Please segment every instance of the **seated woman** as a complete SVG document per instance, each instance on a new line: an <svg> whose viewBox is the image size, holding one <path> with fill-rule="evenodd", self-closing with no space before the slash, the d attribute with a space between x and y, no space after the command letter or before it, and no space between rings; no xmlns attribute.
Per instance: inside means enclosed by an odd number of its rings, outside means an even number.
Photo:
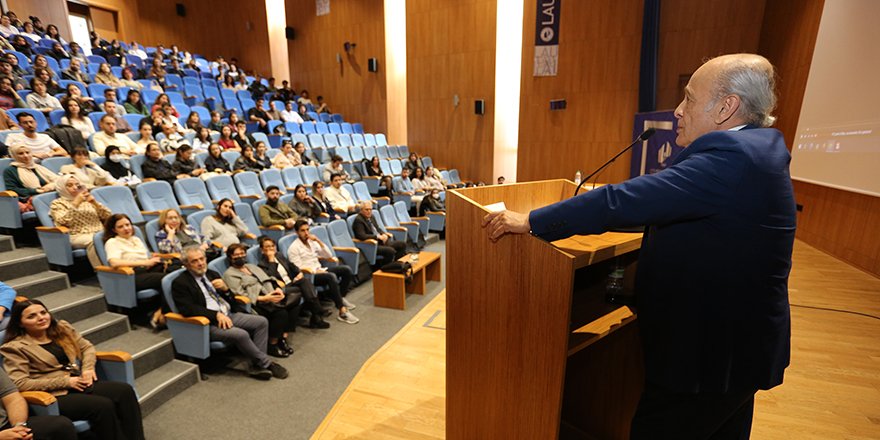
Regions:
<svg viewBox="0 0 880 440"><path fill-rule="evenodd" d="M99 110L93 98L87 96L83 96L81 90L78 85L74 83L69 83L66 89L67 94L66 97L71 98L75 98L80 104L82 113L87 114Z"/></svg>
<svg viewBox="0 0 880 440"><path fill-rule="evenodd" d="M180 253L184 247L191 245L197 245L204 251L208 249L210 243L205 237L197 232L194 227L186 223L184 223L179 213L172 207L161 212L158 221L159 228L155 236L158 250L163 253Z"/></svg>
<svg viewBox="0 0 880 440"><path fill-rule="evenodd" d="M319 217L323 211L319 203L315 201L312 197L308 195L307 190L304 185L298 184L294 190L294 197L288 204L292 210L296 213L299 218L308 219L309 224L313 224L315 219Z"/></svg>
<svg viewBox="0 0 880 440"><path fill-rule="evenodd" d="M29 108L35 110L42 112L47 120L49 119L49 115L52 111L63 108L57 98L47 93L47 84L38 78L32 78L30 84L32 92L26 96L26 101Z"/></svg>
<svg viewBox="0 0 880 440"><path fill-rule="evenodd" d="M161 292L161 282L164 275L182 267L178 260L166 260L177 262L168 264L156 255L150 257L146 246L142 240L135 235L133 224L126 214L112 214L105 223L103 239L107 262L112 268L123 267L129 267L134 270L136 291L154 289ZM168 310L163 295L159 295L163 306L155 311L151 319L151 325L156 329L164 320L163 309Z"/></svg>
<svg viewBox="0 0 880 440"><path fill-rule="evenodd" d="M102 167L108 174L108 182L118 185L127 186L133 188L141 182L140 178L131 171L126 158L122 153L119 147L115 146L108 146L105 151L105 156L106 160Z"/></svg>
<svg viewBox="0 0 880 440"><path fill-rule="evenodd" d="M211 242L219 242L225 250L231 245L236 243L240 243L240 239L246 236L249 232L247 226L236 213L234 207L234 202L229 199L223 199L217 205L215 214L204 218L200 226L202 234Z"/></svg>
<svg viewBox="0 0 880 440"><path fill-rule="evenodd" d="M144 436L141 411L135 392L128 383L98 380L95 370L96 362L96 350L94 345L80 335L67 321L54 319L40 300L26 300L15 303L11 311L11 317L2 348L4 369L21 391L44 391L56 396L59 414L73 420L88 420L91 430L97 438L111 440L143 440Z"/></svg>
<svg viewBox="0 0 880 440"><path fill-rule="evenodd" d="M123 106L127 113L140 115L145 117L150 116L149 107L141 100L141 94L138 90L132 89L127 92L126 101L125 99Z"/></svg>
<svg viewBox="0 0 880 440"><path fill-rule="evenodd" d="M251 171L258 173L265 168L255 158L253 149L250 145L245 145L240 156L235 162L233 168L235 170Z"/></svg>
<svg viewBox="0 0 880 440"><path fill-rule="evenodd" d="M226 125L221 128L221 135L218 143L224 150L241 151L241 148L237 141L233 137L233 132L234 132L230 126Z"/></svg>
<svg viewBox="0 0 880 440"><path fill-rule="evenodd" d="M248 297L256 313L267 318L269 325L268 347L266 352L269 356L285 358L294 352L287 343L288 332L294 331L298 319L302 294L298 292L285 293L284 283L273 277L266 274L264 270L253 264L247 263L246 252L246 246L239 244L232 244L227 248L226 253L230 266L223 274L223 279L232 294Z"/></svg>
<svg viewBox="0 0 880 440"><path fill-rule="evenodd" d="M210 136L210 131L208 127L201 127L196 131L196 135L193 141L193 145L192 145L194 153L203 152L207 152L208 148L211 144L212 140Z"/></svg>
<svg viewBox="0 0 880 440"><path fill-rule="evenodd" d="M155 79L159 84L160 86L165 87L165 76L167 73L165 69L162 65L162 61L160 57L156 57L152 59L152 64L148 72L149 76L155 77Z"/></svg>
<svg viewBox="0 0 880 440"><path fill-rule="evenodd" d="M35 78L42 80L46 85L46 93L54 97L57 94L64 92L64 89L62 89L57 80L51 78L51 71L47 69L37 68L34 73Z"/></svg>
<svg viewBox="0 0 880 440"><path fill-rule="evenodd" d="M145 179L150 178L158 180L163 180L172 185L176 179L186 178L190 176L183 174L175 173L170 165L163 158L163 154L158 144L153 142L147 145L145 153L146 159L142 164L142 171Z"/></svg>
<svg viewBox="0 0 880 440"><path fill-rule="evenodd" d="M303 272L282 253L278 253L276 243L271 237L263 236L259 238L259 248L262 254L258 267L264 270L267 274L284 283L284 293L300 293L304 300L304 307L311 312L309 327L317 329L329 329L329 324L324 321L323 317L332 315L332 310L324 308L321 304L314 286L309 278L304 277ZM286 339L280 342L285 343Z"/></svg>
<svg viewBox="0 0 880 440"><path fill-rule="evenodd" d="M235 78L229 75L226 75L222 85L222 88L231 90L235 90Z"/></svg>
<svg viewBox="0 0 880 440"><path fill-rule="evenodd" d="M295 157L292 143L290 140L284 140L282 145L281 152L275 156L272 160L272 167L278 169L282 169L294 166Z"/></svg>
<svg viewBox="0 0 880 440"><path fill-rule="evenodd" d="M313 185L312 199L316 202L322 213L326 213L329 217L328 221L333 221L339 219L345 219L340 214L335 211L329 201L324 198L323 194L324 190L324 183L316 180Z"/></svg>
<svg viewBox="0 0 880 440"><path fill-rule="evenodd" d="M433 166L428 166L425 170L425 174L422 180L426 184L427 188L435 188L441 191L441 192L445 191L446 187L442 180L440 176L435 176L435 171Z"/></svg>
<svg viewBox="0 0 880 440"><path fill-rule="evenodd" d="M120 80L124 85L133 89L139 89L145 87L137 81L133 72L130 68L127 67L122 70L122 77Z"/></svg>
<svg viewBox="0 0 880 440"><path fill-rule="evenodd" d="M407 161L404 164L404 168L409 169L411 176L417 168L423 168L423 166L420 159L416 153L412 152L409 156Z"/></svg>
<svg viewBox="0 0 880 440"><path fill-rule="evenodd" d="M425 173L420 167L415 169L415 170L411 175L411 181L415 190L416 191L420 191L424 192L427 188L427 184L424 180Z"/></svg>
<svg viewBox="0 0 880 440"><path fill-rule="evenodd" d="M122 61L125 57L125 53L119 41L115 39L113 39L110 44L107 48L105 58L109 61L113 60L113 59L117 60L116 64L119 65L123 64Z"/></svg>
<svg viewBox="0 0 880 440"><path fill-rule="evenodd" d="M76 175L63 175L56 180L55 186L59 197L50 204L49 214L57 227L65 227L69 229L72 249L86 249L91 266L96 267L101 265L93 240L93 235L103 229L103 224L111 215L110 209L98 202L89 192Z"/></svg>
<svg viewBox="0 0 880 440"><path fill-rule="evenodd" d="M238 115L238 113L232 112L234 113L230 113L227 126L229 126L231 131L230 137L231 136L232 136L236 133L237 129L237 124L240 119Z"/></svg>
<svg viewBox="0 0 880 440"><path fill-rule="evenodd" d="M7 190L13 191L21 198L27 198L50 191L55 189L55 181L57 178L57 174L35 162L28 148L22 144L14 144L8 147L10 156L13 160L3 173L4 181Z"/></svg>
<svg viewBox="0 0 880 440"><path fill-rule="evenodd" d="M209 153L205 160L205 168L209 173L222 174L232 174L232 169L226 160L222 155L222 149L218 143L211 143L208 148Z"/></svg>
<svg viewBox="0 0 880 440"><path fill-rule="evenodd" d="M202 126L202 124L198 113L194 111L191 111L186 120L184 127L186 131L198 131Z"/></svg>
<svg viewBox="0 0 880 440"><path fill-rule="evenodd" d="M267 156L266 152L267 148L265 142L261 141L258 141L255 146L255 150L254 159L261 165L262 169L267 169L272 168L272 160Z"/></svg>
<svg viewBox="0 0 880 440"><path fill-rule="evenodd" d="M95 82L99 84L104 84L109 86L112 88L124 87L126 85L116 77L112 72L110 64L105 62L100 64L99 70L95 77Z"/></svg>
<svg viewBox="0 0 880 440"><path fill-rule="evenodd" d="M446 212L445 203L441 199L440 190L434 188L430 190L430 195L424 198L419 207L419 216L424 216L426 212Z"/></svg>
<svg viewBox="0 0 880 440"><path fill-rule="evenodd" d="M45 55L37 55L34 59L32 65L28 69L29 73L36 75L36 71L39 69L43 69L48 71L52 80L56 82L60 80L58 74L52 70L48 63L47 59Z"/></svg>
<svg viewBox="0 0 880 440"><path fill-rule="evenodd" d="M171 104L170 99L168 95L162 92L156 99L153 106L151 108L151 112L154 112L158 108L166 109L165 104ZM171 108L171 112L165 116L173 116L178 119L181 116L173 106ZM165 111L168 113L168 110Z"/></svg>
<svg viewBox="0 0 880 440"><path fill-rule="evenodd" d="M65 165L60 168L61 173L75 175L84 186L88 190L98 187L107 185L108 181L108 177L107 173L90 159L89 151L84 148L79 147L74 149L73 154L74 163ZM56 191L58 189L56 184Z"/></svg>
<svg viewBox="0 0 880 440"><path fill-rule="evenodd" d="M380 186L385 185L385 190L379 190L378 195L392 197L393 192L392 183L392 176L385 176L381 168L379 158L375 156L370 160L370 165L366 167L368 176L380 177Z"/></svg>
<svg viewBox="0 0 880 440"><path fill-rule="evenodd" d="M206 169L200 166L193 158L193 152L192 147L184 143L177 150L175 160L171 166L172 171L178 175L185 174L195 177L199 177L206 173Z"/></svg>
<svg viewBox="0 0 880 440"><path fill-rule="evenodd" d="M80 131L84 139L88 139L91 134L95 133L95 129L91 120L83 113L81 104L77 99L65 96L61 102L62 107L66 115L61 118L61 123L73 126L75 128Z"/></svg>
<svg viewBox="0 0 880 440"><path fill-rule="evenodd" d="M136 143L138 153L141 154L146 151L147 146L152 143L156 142L153 137L153 126L148 122L142 121L139 128L139 133L140 137Z"/></svg>

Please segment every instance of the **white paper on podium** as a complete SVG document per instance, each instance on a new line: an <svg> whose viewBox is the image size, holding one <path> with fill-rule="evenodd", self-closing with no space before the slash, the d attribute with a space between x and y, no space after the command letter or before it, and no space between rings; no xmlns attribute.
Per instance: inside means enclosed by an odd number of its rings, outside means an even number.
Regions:
<svg viewBox="0 0 880 440"><path fill-rule="evenodd" d="M504 202L497 202L499 203L489 204L491 205L487 205L484 207L492 212L494 212L502 211L506 210L506 206L505 206Z"/></svg>

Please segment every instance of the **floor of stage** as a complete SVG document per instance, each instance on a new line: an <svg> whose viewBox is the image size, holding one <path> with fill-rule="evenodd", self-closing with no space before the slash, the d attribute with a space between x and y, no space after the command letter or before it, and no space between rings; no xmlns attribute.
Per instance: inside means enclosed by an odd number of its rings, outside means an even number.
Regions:
<svg viewBox="0 0 880 440"><path fill-rule="evenodd" d="M794 264L790 281L790 297L792 305L792 360L783 385L757 394L752 439L789 440L821 439L864 440L880 438L880 320L861 315L801 307L797 305L843 310L880 316L880 280L848 265L797 240L793 257ZM313 436L311 440L368 439L394 440L399 439L444 439L445 435L445 315L446 294L445 290L367 361Z"/></svg>

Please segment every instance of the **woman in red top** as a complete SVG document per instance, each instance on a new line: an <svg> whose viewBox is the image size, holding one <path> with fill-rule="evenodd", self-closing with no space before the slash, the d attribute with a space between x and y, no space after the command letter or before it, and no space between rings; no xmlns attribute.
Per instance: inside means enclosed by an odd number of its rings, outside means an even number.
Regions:
<svg viewBox="0 0 880 440"><path fill-rule="evenodd" d="M232 130L228 125L223 127L222 126L220 139L218 140L218 144L225 150L241 151L241 148L237 142L237 141L232 138Z"/></svg>
<svg viewBox="0 0 880 440"><path fill-rule="evenodd" d="M154 113L157 108L162 108L166 104L170 104L170 99L168 95L162 92L156 99L150 111ZM172 105L170 114L179 119L180 115L176 109Z"/></svg>

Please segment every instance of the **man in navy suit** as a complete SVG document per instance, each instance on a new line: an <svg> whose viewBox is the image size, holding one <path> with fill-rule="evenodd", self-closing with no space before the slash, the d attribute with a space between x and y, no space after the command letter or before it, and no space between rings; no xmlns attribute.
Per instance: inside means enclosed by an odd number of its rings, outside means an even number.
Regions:
<svg viewBox="0 0 880 440"><path fill-rule="evenodd" d="M647 225L636 275L638 319L644 355L646 384L631 426L631 439L749 439L755 392L781 384L790 353L790 319L787 287L796 222L796 208L789 172L790 157L780 131L768 128L774 122L775 80L773 65L758 55L740 54L715 57L695 71L685 90L685 98L675 111L678 122L676 142L685 148L667 170L614 185L608 185L526 214L507 211L488 214L483 223L492 241L507 233L530 233L550 241L578 234L597 234L616 227Z"/></svg>

